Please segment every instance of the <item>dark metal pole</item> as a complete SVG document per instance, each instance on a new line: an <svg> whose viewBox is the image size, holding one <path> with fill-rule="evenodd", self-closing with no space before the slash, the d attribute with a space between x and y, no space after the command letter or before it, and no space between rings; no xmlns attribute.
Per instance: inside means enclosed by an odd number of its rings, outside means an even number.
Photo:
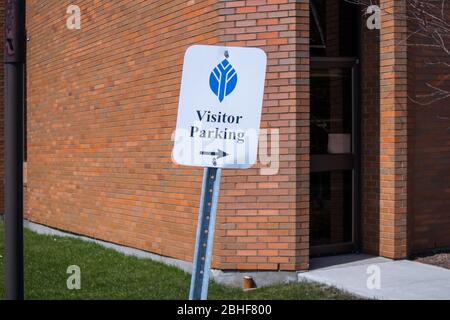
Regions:
<svg viewBox="0 0 450 320"><path fill-rule="evenodd" d="M6 235L5 260L5 278L6 300L22 300L24 296L23 261L23 179L24 117L23 111L24 99L24 73L25 51L25 0L7 0L6 5L5 30L5 183L5 231Z"/></svg>

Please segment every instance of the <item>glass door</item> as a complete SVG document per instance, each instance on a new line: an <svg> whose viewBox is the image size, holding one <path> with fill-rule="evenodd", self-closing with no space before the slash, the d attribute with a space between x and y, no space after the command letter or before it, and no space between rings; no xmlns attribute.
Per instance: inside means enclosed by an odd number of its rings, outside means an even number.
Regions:
<svg viewBox="0 0 450 320"><path fill-rule="evenodd" d="M358 61L352 58L312 58L311 69L311 108L310 113L311 153L310 196L310 241L312 255L335 254L356 251L358 242L357 231L358 220L359 180L359 135L356 81Z"/></svg>

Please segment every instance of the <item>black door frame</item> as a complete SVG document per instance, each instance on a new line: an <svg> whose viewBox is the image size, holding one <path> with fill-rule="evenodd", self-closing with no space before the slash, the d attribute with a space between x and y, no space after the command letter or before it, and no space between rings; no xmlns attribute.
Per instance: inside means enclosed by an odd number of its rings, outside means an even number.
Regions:
<svg viewBox="0 0 450 320"><path fill-rule="evenodd" d="M318 69L343 68L351 69L352 79L352 155L340 155L326 156L328 159L320 155L311 155L310 172L314 172L338 170L352 170L352 185L353 189L352 196L352 241L338 244L315 246L310 246L310 255L314 256L327 255L356 252L360 250L361 210L361 125L360 90L359 76L360 74L360 62L358 58L352 57L311 57L311 68Z"/></svg>

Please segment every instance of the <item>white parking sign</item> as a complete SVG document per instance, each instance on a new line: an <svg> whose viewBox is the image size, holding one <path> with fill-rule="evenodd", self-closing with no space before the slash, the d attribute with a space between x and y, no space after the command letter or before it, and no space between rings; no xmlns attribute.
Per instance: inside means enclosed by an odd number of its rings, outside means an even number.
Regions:
<svg viewBox="0 0 450 320"><path fill-rule="evenodd" d="M173 156L174 160L180 165L222 168L248 168L256 163L267 59L266 54L261 49L253 48L229 47L193 45L186 52L184 62Z"/></svg>

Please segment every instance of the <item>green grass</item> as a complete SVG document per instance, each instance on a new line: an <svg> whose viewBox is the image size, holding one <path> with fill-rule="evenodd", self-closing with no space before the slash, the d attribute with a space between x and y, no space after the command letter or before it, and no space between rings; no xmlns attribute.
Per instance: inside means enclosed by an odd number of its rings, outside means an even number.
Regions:
<svg viewBox="0 0 450 320"><path fill-rule="evenodd" d="M32 299L168 299L186 299L190 282L190 275L178 269L145 259L125 256L119 253L95 244L75 239L40 235L25 229L25 299ZM271 286L247 292L210 282L209 298L217 300L226 299L248 299L253 300L276 299L351 299L352 297L335 289L313 284L295 284ZM66 281L69 276L66 272L69 265L78 265L81 269L81 290L67 290ZM4 266L4 236L3 223L0 222L0 283L2 287L4 280L3 270ZM3 297L3 289L0 296Z"/></svg>

